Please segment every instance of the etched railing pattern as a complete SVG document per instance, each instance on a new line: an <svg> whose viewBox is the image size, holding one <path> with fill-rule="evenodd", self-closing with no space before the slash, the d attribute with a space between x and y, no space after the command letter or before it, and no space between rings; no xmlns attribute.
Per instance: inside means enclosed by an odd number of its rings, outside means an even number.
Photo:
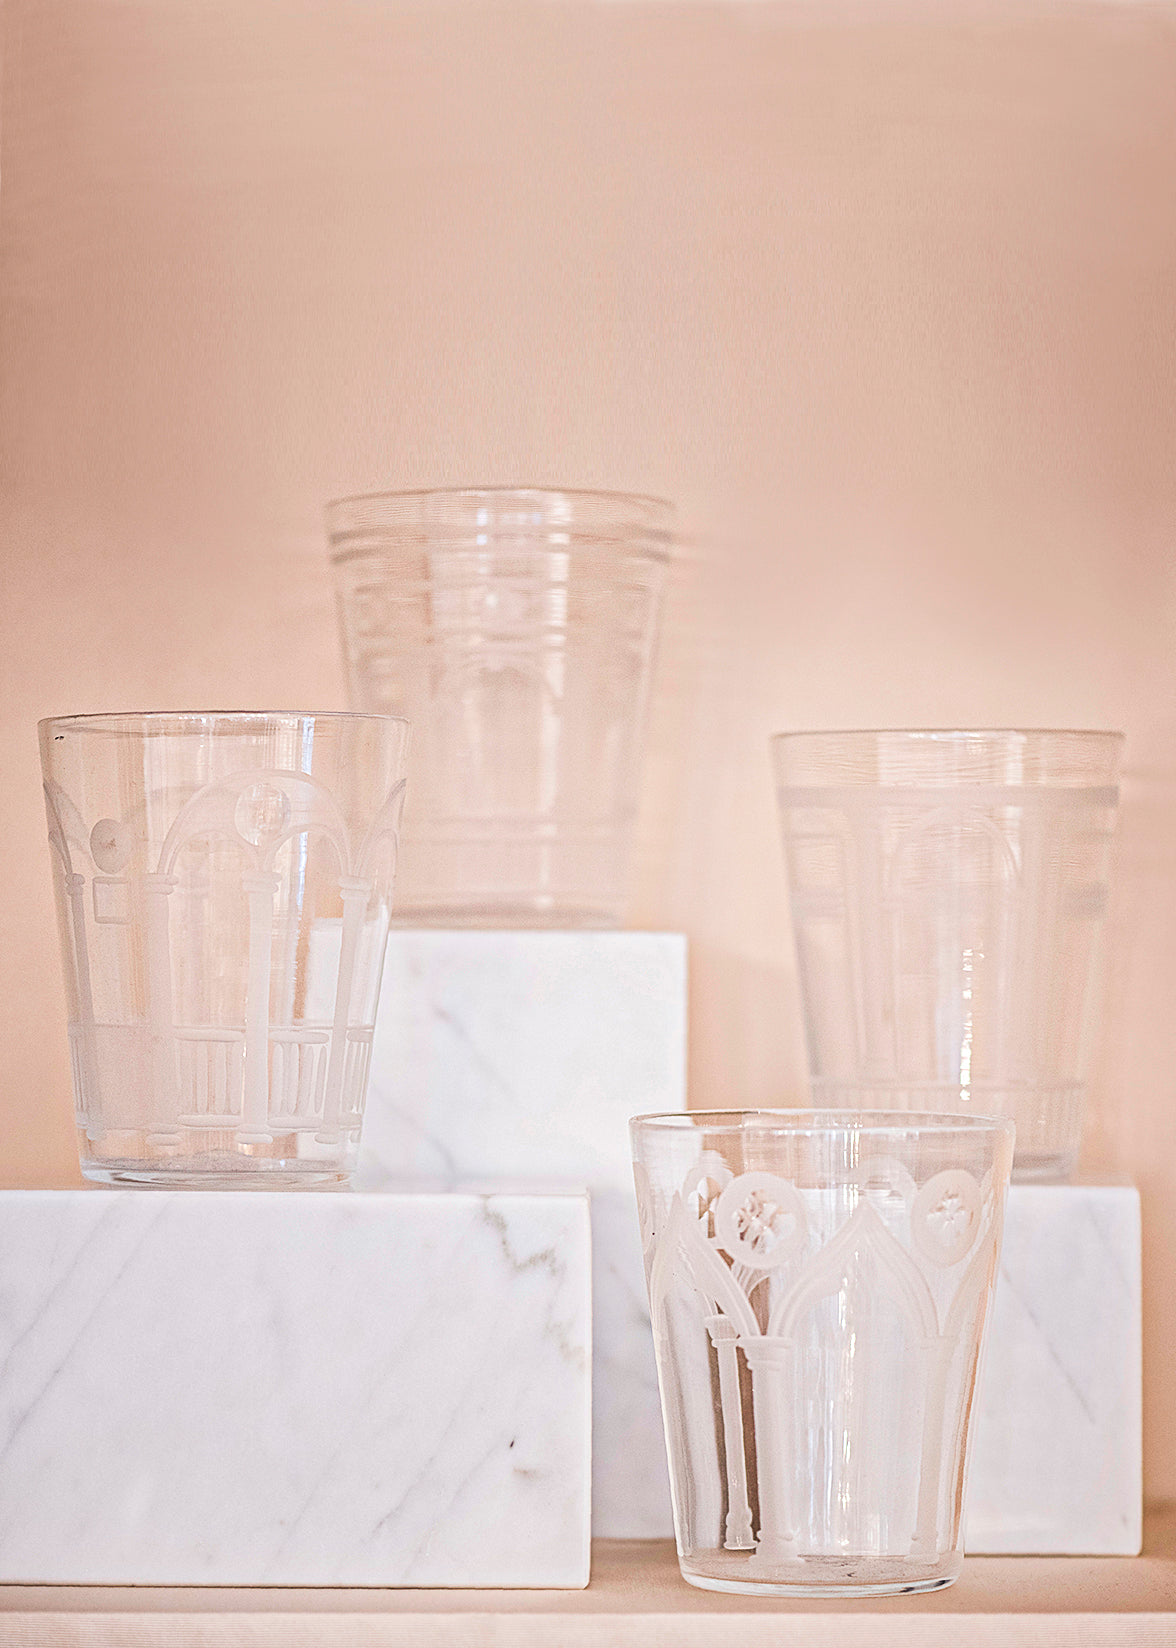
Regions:
<svg viewBox="0 0 1176 1648"><path fill-rule="evenodd" d="M174 1035L177 1063L177 1090L190 1101L190 1109L178 1118L179 1126L197 1129L219 1129L234 1127L240 1119L242 1106L245 1030L236 1027L190 1026L176 1028Z"/></svg>
<svg viewBox="0 0 1176 1648"><path fill-rule="evenodd" d="M294 1027L270 1032L270 1126L281 1131L294 1131L321 1127L329 1060L330 1030L312 1027Z"/></svg>

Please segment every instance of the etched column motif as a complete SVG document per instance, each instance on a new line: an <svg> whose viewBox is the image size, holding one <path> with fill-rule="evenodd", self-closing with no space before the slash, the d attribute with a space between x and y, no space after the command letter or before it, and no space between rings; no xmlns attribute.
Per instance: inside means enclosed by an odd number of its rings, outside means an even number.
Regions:
<svg viewBox="0 0 1176 1648"><path fill-rule="evenodd" d="M85 1127L89 1111L100 1102L91 971L86 930L84 898L85 877L74 869L70 843L84 852L87 833L78 810L59 785L47 779L43 787L49 838L65 898L59 901L59 919L64 922L63 947L72 965L66 964L72 1080L74 1089L76 1125Z"/></svg>
<svg viewBox="0 0 1176 1648"><path fill-rule="evenodd" d="M270 1077L269 1073L270 983L272 958L274 898L279 886L279 877L271 872L243 875L242 883L249 905L249 949L244 1052L244 1086L242 1124L238 1137L241 1143L262 1144L273 1142L269 1127Z"/></svg>
<svg viewBox="0 0 1176 1648"><path fill-rule="evenodd" d="M860 1176L830 1192L801 1191L778 1175L754 1171L735 1176L710 1151L672 1199L664 1229L650 1235L649 1280L655 1331L665 1335L671 1309L671 1275L699 1302L698 1318L714 1348L726 1475L725 1548L754 1551L753 1563L769 1565L798 1558L801 1507L791 1502L798 1464L792 1457L805 1381L800 1364L805 1329L824 1300L837 1299L840 1327L851 1342L863 1338L857 1383L871 1374L869 1340L877 1301L886 1298L911 1367L918 1369L921 1436L916 1464L917 1502L905 1542L911 1556L933 1556L938 1548L938 1521L952 1485L944 1466L958 1454L956 1435L945 1435L954 1360L994 1275L999 1226L996 1196L968 1172L952 1169L935 1174L920 1187L886 1160L861 1165ZM752 1526L738 1354L749 1368L759 1526ZM850 1384L843 1394L850 1413L846 1431L868 1446L862 1416L870 1392ZM853 1324L866 1298L870 1299L858 1331ZM836 1468L854 1466L847 1453Z"/></svg>
<svg viewBox="0 0 1176 1648"><path fill-rule="evenodd" d="M739 1384L736 1331L729 1319L720 1313L706 1318L706 1324L717 1354L725 1454L728 1504L725 1522L725 1546L729 1549L751 1549L755 1546L752 1517L748 1496L746 1459L744 1450L742 1405Z"/></svg>
<svg viewBox="0 0 1176 1648"><path fill-rule="evenodd" d="M345 876L340 879L343 914L340 954L324 1105L322 1127L316 1137L320 1142L331 1143L338 1139L347 1059L349 1017L356 950L367 905L373 889L370 882L358 878Z"/></svg>
<svg viewBox="0 0 1176 1648"><path fill-rule="evenodd" d="M149 1149L165 1157L194 1148L184 1140L218 1134L216 1146L271 1146L279 1135L313 1135L313 1145L338 1146L357 1125L362 1107L378 979L379 947L365 941L365 922L385 923L405 784L398 782L366 827L357 855L338 803L324 785L305 772L251 769L203 785L179 803L161 789L147 797L150 811L173 815L160 849L148 860L143 805L128 819L101 818L89 829L77 807L52 780L45 787L49 834L62 877L59 907L67 949L76 1107L80 1126L145 1134ZM120 1070L116 1121L103 1111L103 1062ZM95 1024L92 964L106 968L105 1023ZM88 913L87 877L74 866L88 854L97 868L92 929ZM226 933L216 967L210 960L214 922ZM341 902L341 921L331 906L334 889ZM338 933L338 963L333 965L332 933Z"/></svg>
<svg viewBox="0 0 1176 1648"><path fill-rule="evenodd" d="M178 879L172 874L146 874L142 879L145 907L149 1027L155 1115L152 1119L149 1136L150 1142L166 1145L178 1142L180 1137L176 1124L180 1109L177 1089L176 1052L172 1011L172 983L169 924L170 900Z"/></svg>
<svg viewBox="0 0 1176 1648"><path fill-rule="evenodd" d="M789 1518L788 1491L789 1463L783 1410L790 1392L792 1365L792 1345L787 1339L757 1336L741 1338L739 1342L751 1370L760 1518L756 1555L765 1561L777 1561L797 1556L796 1531Z"/></svg>
<svg viewBox="0 0 1176 1648"><path fill-rule="evenodd" d="M80 1045L80 1069L82 1090L77 1096L77 1110L82 1118L97 1098L95 1032L91 975L85 924L84 898L85 876L69 870L63 870L71 912L71 922L76 972L74 981Z"/></svg>

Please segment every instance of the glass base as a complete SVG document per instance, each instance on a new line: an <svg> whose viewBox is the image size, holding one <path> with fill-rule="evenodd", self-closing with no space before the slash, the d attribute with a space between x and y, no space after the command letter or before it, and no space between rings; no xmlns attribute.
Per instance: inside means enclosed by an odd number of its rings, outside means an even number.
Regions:
<svg viewBox="0 0 1176 1648"><path fill-rule="evenodd" d="M115 1186L205 1190L277 1190L327 1188L346 1184L351 1170L320 1166L295 1167L285 1163L263 1168L254 1163L235 1170L216 1165L184 1167L175 1162L146 1163L105 1161L101 1165L83 1162L81 1166L83 1177L91 1182Z"/></svg>
<svg viewBox="0 0 1176 1648"><path fill-rule="evenodd" d="M931 1592L954 1584L961 1570L963 1558L956 1552L932 1562L882 1557L815 1556L760 1564L754 1556L709 1552L705 1571L687 1565L687 1559L679 1559L683 1579L696 1588L728 1594L807 1598L859 1598Z"/></svg>
<svg viewBox="0 0 1176 1648"><path fill-rule="evenodd" d="M1054 1153L1016 1153L1011 1176L1013 1182L1034 1183L1068 1183L1073 1177L1077 1168L1078 1154L1076 1150Z"/></svg>
<svg viewBox="0 0 1176 1648"><path fill-rule="evenodd" d="M555 930L561 931L612 930L621 926L621 913L614 908L554 905L540 900L515 902L457 903L428 902L408 903L398 899L391 921L392 929L450 928L510 931Z"/></svg>

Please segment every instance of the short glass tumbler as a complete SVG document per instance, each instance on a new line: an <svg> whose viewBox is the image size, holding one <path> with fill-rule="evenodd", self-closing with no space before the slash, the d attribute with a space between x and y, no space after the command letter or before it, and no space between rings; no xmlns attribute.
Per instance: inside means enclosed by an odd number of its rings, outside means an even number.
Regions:
<svg viewBox="0 0 1176 1648"><path fill-rule="evenodd" d="M68 717L40 723L42 765L69 1010L69 1039L82 1172L96 1181L218 1187L339 1181L352 1169L358 1144L395 869L408 726L393 718L344 714L159 713Z"/></svg>
<svg viewBox="0 0 1176 1648"><path fill-rule="evenodd" d="M994 1118L780 1110L640 1116L631 1125L637 1192L682 1574L700 1588L754 1594L853 1596L932 1590L952 1583L960 1572L967 1452L985 1327L995 1275L1013 1144L1013 1124Z"/></svg>
<svg viewBox="0 0 1176 1648"><path fill-rule="evenodd" d="M1064 1180L1077 1165L1097 1001L1122 735L1112 732L1025 730L905 730L783 734L773 741L814 1103L841 1106L849 1093L878 1108L980 1111L1011 1116L1017 1128L1016 1179Z"/></svg>
<svg viewBox="0 0 1176 1648"><path fill-rule="evenodd" d="M485 489L363 496L329 505L328 524L351 699L356 708L408 715L413 725L413 779L406 810L396 918L398 924L498 927L611 927L623 919L653 657L669 548L670 507L659 500L602 493Z"/></svg>

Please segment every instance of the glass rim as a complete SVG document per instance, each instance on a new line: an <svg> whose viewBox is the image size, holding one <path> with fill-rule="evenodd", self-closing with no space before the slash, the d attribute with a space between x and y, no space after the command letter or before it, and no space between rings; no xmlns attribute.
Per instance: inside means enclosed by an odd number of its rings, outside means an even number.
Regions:
<svg viewBox="0 0 1176 1648"><path fill-rule="evenodd" d="M1125 741L1126 733L1117 729L1038 727L914 728L907 727L893 728L869 728L784 731L769 735L769 743L824 739L879 738L952 740L1026 738L1071 738L1089 740Z"/></svg>
<svg viewBox="0 0 1176 1648"><path fill-rule="evenodd" d="M900 1134L943 1134L964 1133L1015 1136L1015 1125L1010 1117L986 1114L962 1115L944 1112L755 1107L742 1109L645 1113L630 1118L629 1128L656 1135L705 1131L714 1132L823 1136L860 1135L879 1137Z"/></svg>
<svg viewBox="0 0 1176 1648"><path fill-rule="evenodd" d="M621 504L637 505L671 517L675 513L672 501L659 495L610 489L521 485L479 485L376 490L346 494L328 501L325 507L328 512L350 504L384 502L409 502L434 499L523 498L598 500Z"/></svg>
<svg viewBox="0 0 1176 1648"><path fill-rule="evenodd" d="M624 542L628 540L648 558L668 561L675 510L671 500L652 494L595 489L505 485L424 488L355 493L327 501L324 512L333 565L371 553L364 541L381 534L431 537L439 546L450 540L462 541L467 523L434 519L428 514L431 504L473 508L480 503L532 505L550 507L562 501L567 505L567 521L543 521L516 526L514 536L549 540L556 532L565 532L571 541L560 548L582 551L588 548L594 534L598 542ZM614 519L602 521L591 519L591 509L613 510Z"/></svg>
<svg viewBox="0 0 1176 1648"><path fill-rule="evenodd" d="M208 723L224 723L244 731L274 723L303 724L308 722L393 724L407 730L412 726L408 718L365 711L295 711L227 710L177 711L158 710L154 711L94 712L41 718L36 725L43 736L51 729L74 732L125 733L144 732L173 723L175 734L209 731Z"/></svg>

